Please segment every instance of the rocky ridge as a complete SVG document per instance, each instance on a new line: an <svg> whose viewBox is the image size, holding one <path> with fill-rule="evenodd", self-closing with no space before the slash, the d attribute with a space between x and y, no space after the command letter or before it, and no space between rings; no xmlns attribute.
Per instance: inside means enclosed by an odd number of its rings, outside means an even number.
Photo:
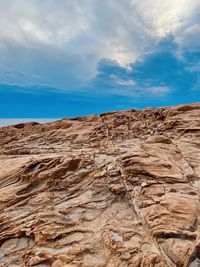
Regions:
<svg viewBox="0 0 200 267"><path fill-rule="evenodd" d="M62 120L45 124L29 123L0 128L0 267L30 266L45 267L49 266L56 267L151 267L172 266L195 267L200 266L200 214L199 210L200 198L200 103L164 108L122 111Z"/></svg>

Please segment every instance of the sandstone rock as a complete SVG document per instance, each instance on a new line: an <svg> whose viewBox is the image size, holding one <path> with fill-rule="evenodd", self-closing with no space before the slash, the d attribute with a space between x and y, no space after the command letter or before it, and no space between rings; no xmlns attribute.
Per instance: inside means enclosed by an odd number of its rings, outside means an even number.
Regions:
<svg viewBox="0 0 200 267"><path fill-rule="evenodd" d="M199 210L200 198L200 104L197 104L155 109L149 108L142 111L132 110L65 119L45 124L29 123L0 128L0 267L24 266L83 267L154 267L177 266L190 267L199 266L200 258L200 215Z"/></svg>

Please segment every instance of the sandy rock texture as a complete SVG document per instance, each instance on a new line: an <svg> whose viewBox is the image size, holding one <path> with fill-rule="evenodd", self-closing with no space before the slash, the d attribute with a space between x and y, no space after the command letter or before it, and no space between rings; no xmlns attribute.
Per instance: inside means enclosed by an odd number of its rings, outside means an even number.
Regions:
<svg viewBox="0 0 200 267"><path fill-rule="evenodd" d="M34 266L43 267L166 267L174 266L193 267L200 267L200 131L200 104L196 104L154 109L120 111L62 120L45 124L29 123L0 128L0 267Z"/></svg>

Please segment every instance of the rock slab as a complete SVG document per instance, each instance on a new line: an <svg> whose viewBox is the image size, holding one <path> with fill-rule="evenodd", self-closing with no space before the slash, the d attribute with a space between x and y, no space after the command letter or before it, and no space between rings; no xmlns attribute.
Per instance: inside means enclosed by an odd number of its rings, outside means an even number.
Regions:
<svg viewBox="0 0 200 267"><path fill-rule="evenodd" d="M175 266L184 267L195 267L200 266L200 114L200 103L195 104L153 109L119 111L84 117L79 117L43 124L33 122L0 128L0 267L34 266L41 267L155 267Z"/></svg>

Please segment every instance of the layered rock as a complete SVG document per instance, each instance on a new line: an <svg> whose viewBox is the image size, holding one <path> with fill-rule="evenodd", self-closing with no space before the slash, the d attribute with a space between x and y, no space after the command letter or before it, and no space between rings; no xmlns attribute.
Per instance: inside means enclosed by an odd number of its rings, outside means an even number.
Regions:
<svg viewBox="0 0 200 267"><path fill-rule="evenodd" d="M0 128L0 267L28 266L79 267L134 267L173 266L194 267L200 265L200 217L199 213L200 195L200 103L166 108L121 111L83 117L78 117L45 124L29 123Z"/></svg>

